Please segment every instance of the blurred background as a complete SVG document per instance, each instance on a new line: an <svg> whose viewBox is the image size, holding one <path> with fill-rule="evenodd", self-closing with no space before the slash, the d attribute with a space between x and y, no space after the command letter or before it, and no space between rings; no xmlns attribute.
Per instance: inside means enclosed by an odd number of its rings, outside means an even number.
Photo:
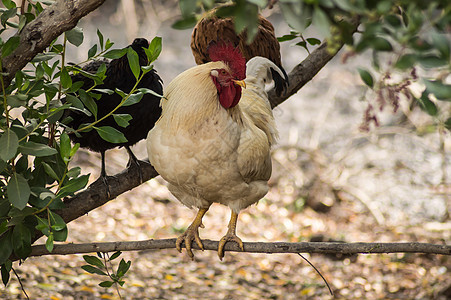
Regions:
<svg viewBox="0 0 451 300"><path fill-rule="evenodd" d="M400 109L395 113L389 109L380 113L381 126L367 132L360 130L369 95L360 78L356 67L371 67L369 59L364 56L352 57L343 62L348 50L344 48L310 83L274 110L281 139L273 150L273 175L270 181L270 191L264 199L241 213L237 233L245 241L277 241L298 242L302 241L393 242L409 241L450 244L451 224L446 210L450 195L451 161L449 136L430 129L428 120L421 111L402 99ZM187 255L171 250L124 253L123 258L133 262L121 294L126 299L331 299L323 280L299 255L227 253L222 263L214 251L196 252L192 262ZM306 255L326 278L339 299L444 299L451 294L450 261L448 257L428 255L390 254L345 257ZM155 35L163 37L163 51L154 66L166 85L178 74L195 65L190 48L191 30L175 30L170 26L179 16L178 1L110 0L78 23L84 33L84 42L79 48L69 45L68 61L76 63L86 59L89 48L97 42L96 29L115 43L114 48L126 47L138 36L151 40ZM157 177L69 224L68 242L98 242L174 238L186 229L196 213L182 205L167 191L164 180ZM113 288L105 289L96 285L103 280L80 269L84 262L81 255L73 256L30 258L17 270L31 299L114 299L118 297ZM229 215L228 208L214 204L204 219L205 228L200 231L201 238L217 240L224 235ZM100 173L100 155L80 149L72 165L81 165L84 174L91 174L90 182L96 181ZM309 54L289 41L281 43L283 64L288 73ZM111 175L124 170L128 160L125 149L109 150L106 157L107 173ZM278 37L288 33L290 29L276 7L262 12L274 25ZM0 290L0 295L6 299L23 298L18 281L13 277L6 290ZM133 148L139 159L148 158L143 140ZM313 28L304 36L321 38Z"/></svg>

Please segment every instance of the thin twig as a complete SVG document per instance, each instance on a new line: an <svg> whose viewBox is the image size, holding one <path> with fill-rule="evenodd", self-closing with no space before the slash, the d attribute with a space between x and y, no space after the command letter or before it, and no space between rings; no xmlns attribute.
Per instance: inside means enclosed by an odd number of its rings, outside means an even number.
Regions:
<svg viewBox="0 0 451 300"><path fill-rule="evenodd" d="M26 292L21 279L17 273L16 272L14 268L11 268L15 275L18 280L19 283L21 287L22 291L25 295L28 300L29 300L29 297Z"/></svg>
<svg viewBox="0 0 451 300"><path fill-rule="evenodd" d="M244 245L247 253L298 253L349 254L364 253L368 254L383 253L425 253L434 254L451 255L451 245L442 245L426 243L409 242L401 243L365 243L361 242L355 243L329 242L302 242L298 243L276 242L245 242ZM88 243L78 244L71 243L69 244L55 244L52 253L48 252L44 245L40 245L32 246L32 253L28 256L57 255L62 255L101 252L130 251L138 251L156 249L175 249L175 243L176 239L164 239L152 240L120 242ZM202 240L205 250L217 251L218 247L218 241L206 240ZM226 251L242 252L238 245L234 243L228 243L224 246ZM196 243L193 243L192 248L200 250Z"/></svg>
<svg viewBox="0 0 451 300"><path fill-rule="evenodd" d="M297 254L303 259L318 273L325 283L328 288L331 295L334 296L334 294L327 281L323 276L319 270L306 258L301 254L299 253Z"/></svg>
<svg viewBox="0 0 451 300"><path fill-rule="evenodd" d="M121 300L123 299L120 293L119 289L119 285L117 281L113 279L109 271L108 267L108 263L109 263L113 273L114 273L114 270L112 264L110 260L110 256L109 256L108 252L101 253L101 254L104 260L105 269L109 278L112 280L113 280L115 287L119 297Z"/></svg>

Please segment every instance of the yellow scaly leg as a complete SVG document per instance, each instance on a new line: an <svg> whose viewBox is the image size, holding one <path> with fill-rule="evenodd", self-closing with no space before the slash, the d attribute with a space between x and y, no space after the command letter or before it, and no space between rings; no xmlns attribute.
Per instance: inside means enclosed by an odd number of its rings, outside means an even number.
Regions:
<svg viewBox="0 0 451 300"><path fill-rule="evenodd" d="M193 260L194 256L191 246L191 242L194 240L202 251L204 248L198 232L198 228L202 226L202 219L206 212L208 211L209 207L205 208L200 208L195 218L191 224L188 228L182 235L177 238L176 243L176 247L179 252L182 252L181 246L183 242L185 242L185 246L188 254Z"/></svg>
<svg viewBox="0 0 451 300"><path fill-rule="evenodd" d="M220 241L218 247L218 255L221 261L224 256L224 248L225 244L229 241L234 241L238 244L242 251L244 251L244 246L242 241L236 234L236 225L238 218L238 214L233 211L232 212L230 221L228 225L228 230L226 234Z"/></svg>

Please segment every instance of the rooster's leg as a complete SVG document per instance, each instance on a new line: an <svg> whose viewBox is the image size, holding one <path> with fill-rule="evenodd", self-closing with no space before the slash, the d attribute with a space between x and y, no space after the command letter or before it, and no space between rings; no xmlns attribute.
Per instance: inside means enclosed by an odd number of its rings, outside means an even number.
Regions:
<svg viewBox="0 0 451 300"><path fill-rule="evenodd" d="M142 171L140 166L139 161L132 151L131 150L129 146L124 146L127 151L129 155L129 161L127 165L127 167L130 167L134 165L136 167L137 167L140 183L143 183L143 178Z"/></svg>
<svg viewBox="0 0 451 300"><path fill-rule="evenodd" d="M106 173L105 158L105 151L102 151L101 154L101 172L100 176L102 180L106 187L106 190L108 199L110 199L110 193L109 186Z"/></svg>
<svg viewBox="0 0 451 300"><path fill-rule="evenodd" d="M209 207L206 208L200 208L194 220L188 228L182 235L177 238L176 243L176 247L179 252L181 252L181 244L185 241L185 245L188 255L192 258L194 258L194 255L191 249L191 242L194 240L202 251L204 248L198 232L198 228L202 226L202 219L206 212L208 211Z"/></svg>
<svg viewBox="0 0 451 300"><path fill-rule="evenodd" d="M231 217L228 227L228 230L226 234L220 241L218 247L218 254L221 261L224 256L224 248L225 244L229 241L234 241L238 244L242 251L244 251L244 246L242 241L236 234L236 225L238 217L238 214L233 211L232 210Z"/></svg>

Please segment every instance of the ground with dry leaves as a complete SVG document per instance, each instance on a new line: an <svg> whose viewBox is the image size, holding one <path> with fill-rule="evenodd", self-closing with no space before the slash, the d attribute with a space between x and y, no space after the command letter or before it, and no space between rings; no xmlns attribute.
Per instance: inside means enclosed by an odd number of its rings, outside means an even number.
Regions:
<svg viewBox="0 0 451 300"><path fill-rule="evenodd" d="M245 241L285 241L292 242L329 239L351 242L392 242L411 241L449 244L451 239L451 222L444 222L446 187L439 185L444 178L451 178L450 157L440 149L439 135L422 130L427 122L420 113L404 114L402 109L398 114L387 113L382 115L383 126L365 134L358 129L367 103L358 100L365 94L355 68L368 63L366 59L356 58L344 66L337 57L310 83L275 111L281 138L273 153L274 170L269 193L262 201L241 213L238 225L238 235ZM120 293L124 299L332 299L322 279L300 256L292 254L265 254L227 253L222 262L213 251L195 251L195 261L173 249L167 250L123 253L122 258L133 262ZM320 270L331 286L337 299L446 299L451 296L451 260L447 256L411 254L362 255L346 258L304 254ZM162 178L156 178L121 196L102 207L69 224L69 242L127 241L176 237L189 225L195 214L171 197ZM85 264L81 255L29 258L21 265L14 266L30 299L119 299L114 288L101 288L97 284L104 280L101 276L88 274L80 268ZM194 64L189 52L189 31L176 31L169 29L169 22L159 29L141 26L140 36L163 35L164 50L156 66L166 84L177 74ZM204 219L205 229L200 230L201 237L218 240L226 231L229 209L214 204ZM98 177L100 162L98 154L80 151L73 165L81 165L84 173L91 173L91 182ZM97 26L112 39L117 41L123 38L122 25L103 27L95 22L95 14L80 24L86 32L94 32ZM122 170L128 160L124 149L107 152L108 173L113 174ZM303 50L283 44L284 65L288 71L307 54ZM0 287L0 299L25 299L19 283L14 275L7 287ZM134 147L139 157L146 158L144 143ZM279 36L289 31L285 24L276 27ZM93 37L86 36L84 46L87 50L93 42ZM449 154L449 136L446 136L445 151ZM119 13L111 18L113 23L120 17Z"/></svg>

